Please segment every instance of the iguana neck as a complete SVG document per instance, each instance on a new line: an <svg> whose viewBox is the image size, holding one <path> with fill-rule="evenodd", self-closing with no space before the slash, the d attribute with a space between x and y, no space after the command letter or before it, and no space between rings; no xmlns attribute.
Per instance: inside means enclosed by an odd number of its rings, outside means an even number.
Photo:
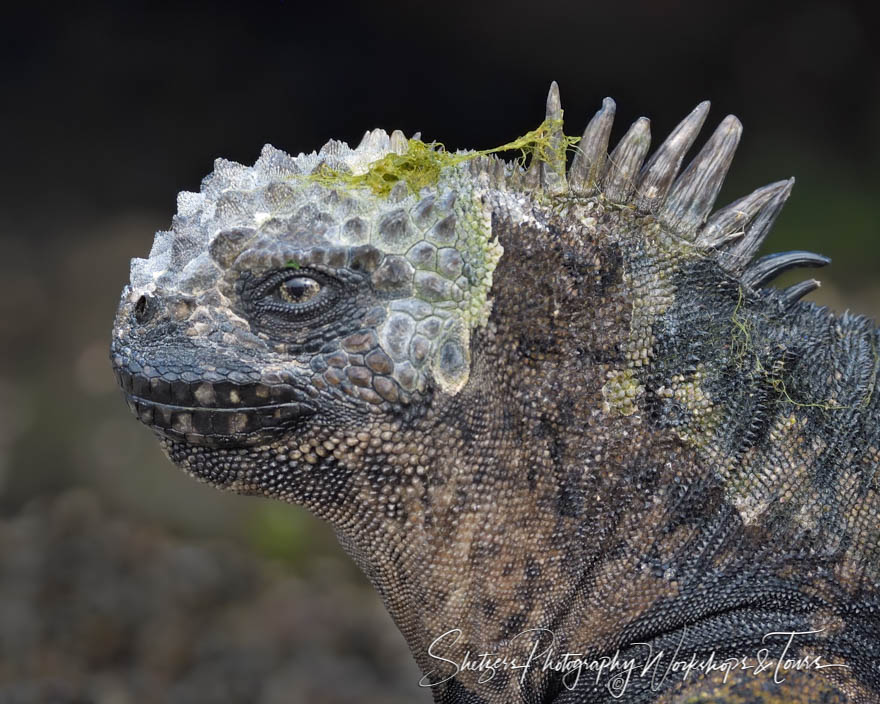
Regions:
<svg viewBox="0 0 880 704"><path fill-rule="evenodd" d="M653 502L673 480L672 457L680 442L645 435L636 418L616 416L611 423L602 413L604 377L556 359L531 347L539 339L512 341L510 331L493 324L474 339L472 373L478 382L454 397L435 398L438 410L394 434L397 444L420 442L431 461L423 477L408 482L401 509L391 518L375 519L384 536L357 529L341 540L375 584L423 670L436 683L451 672L443 657L461 663L467 652L472 658L486 652L512 654L529 649L529 635L516 637L536 627L554 632L558 644L571 643L598 651L610 646L629 620L627 592L636 593L644 586L631 575L637 568L637 554L625 545L663 517ZM500 675L493 683L515 701L521 685ZM525 690L540 691L540 681L528 681ZM608 562L609 552L621 557Z"/></svg>
<svg viewBox="0 0 880 704"><path fill-rule="evenodd" d="M385 486L364 491L359 504L371 517L348 521L340 529L342 541L378 588L423 669L436 682L450 671L438 655L457 661L486 652L513 654L531 642L518 634L537 628L551 630L560 649L570 644L596 653L615 648L635 616L631 605L674 596L677 588L663 564L674 564L675 548L694 538L692 531L659 549L652 565L634 545L650 545L677 515L673 506L681 503L677 487L698 484L703 472L694 450L675 435L654 428L637 413L623 413L609 401L609 384L615 382L617 366L626 364L634 304L622 248L614 241L585 242L579 232L544 228L533 233L510 223L495 223L506 252L497 270L491 323L472 338L471 381L457 396L436 395L427 414L389 429L384 461L389 463ZM425 470L401 477L394 452L423 456ZM699 495L700 511L716 515L722 492L705 486ZM521 689L513 672L490 683L515 701ZM545 687L537 670L523 688L535 693ZM530 268L537 248L549 263L539 271ZM429 655L430 644L456 628L462 633L446 636ZM393 508L377 516L384 495Z"/></svg>

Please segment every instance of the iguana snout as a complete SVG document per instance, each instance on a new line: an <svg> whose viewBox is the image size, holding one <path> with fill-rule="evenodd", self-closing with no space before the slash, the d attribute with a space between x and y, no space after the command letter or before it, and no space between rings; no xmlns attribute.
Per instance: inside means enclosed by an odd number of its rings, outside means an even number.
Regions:
<svg viewBox="0 0 880 704"><path fill-rule="evenodd" d="M184 313L192 309L182 298L148 294L135 295L123 295L111 356L117 379L132 412L145 424L170 440L198 445L243 446L256 444L281 430L289 430L316 411L315 397L319 394L301 374L290 371L262 371L259 364L237 359L221 346L195 343L187 333L197 328Z"/></svg>

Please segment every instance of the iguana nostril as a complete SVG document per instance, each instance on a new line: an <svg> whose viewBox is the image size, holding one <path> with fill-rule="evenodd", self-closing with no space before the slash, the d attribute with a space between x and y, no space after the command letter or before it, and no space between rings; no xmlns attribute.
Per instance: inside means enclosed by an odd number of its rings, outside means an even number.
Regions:
<svg viewBox="0 0 880 704"><path fill-rule="evenodd" d="M135 305L133 313L137 323L142 324L146 323L151 316L153 307L151 304L151 299L145 295L141 295Z"/></svg>

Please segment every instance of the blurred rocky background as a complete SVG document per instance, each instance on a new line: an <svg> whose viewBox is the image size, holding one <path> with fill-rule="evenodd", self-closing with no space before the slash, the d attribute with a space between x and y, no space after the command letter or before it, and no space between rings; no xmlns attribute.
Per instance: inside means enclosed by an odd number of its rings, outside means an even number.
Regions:
<svg viewBox="0 0 880 704"><path fill-rule="evenodd" d="M107 350L113 314L133 256L146 256L155 231L169 226L178 190L196 190L217 155L251 164L266 141L293 153L315 149L332 137L356 143L367 127L418 131L451 147L494 147L538 125L550 79L560 83L569 133L579 134L606 94L619 102L615 138L640 114L649 116L657 140L700 100L713 100L710 126L732 111L746 124L743 143L720 202L731 200L759 185L795 174L799 181L766 249L812 249L834 258L812 300L835 308L880 315L880 146L880 54L866 5L846 2L719 3L661 0L610 2L337 2L331 3L146 3L18 5L5 9L0 32L0 129L4 166L0 178L0 702L153 702L270 703L427 702L405 646L376 596L337 546L328 529L295 507L222 494L186 478L165 460L150 433L130 417L109 369Z"/></svg>

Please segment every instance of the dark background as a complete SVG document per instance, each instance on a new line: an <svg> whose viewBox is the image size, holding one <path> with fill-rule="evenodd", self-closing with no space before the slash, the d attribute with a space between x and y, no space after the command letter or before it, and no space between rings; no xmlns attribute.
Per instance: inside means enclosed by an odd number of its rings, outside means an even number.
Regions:
<svg viewBox="0 0 880 704"><path fill-rule="evenodd" d="M497 2L123 3L82 8L72 3L4 10L0 72L0 219L3 241L0 259L0 697L4 701L132 701L425 701L404 647L380 605L323 527L296 508L218 493L183 476L164 459L149 432L130 417L110 373L107 351L113 314L133 256L146 256L154 231L168 227L179 190L196 190L217 156L252 164L265 142L293 153L315 150L331 137L356 143L366 128L404 129L456 148L486 148L509 141L539 124L549 81L559 81L569 134L579 134L606 94L619 103L614 140L642 113L651 118L655 144L701 99L713 100L709 128L731 111L745 123L744 139L720 204L765 183L794 175L799 182L766 248L817 250L834 258L813 301L876 316L880 313L880 176L880 52L867 6L838 2Z"/></svg>

